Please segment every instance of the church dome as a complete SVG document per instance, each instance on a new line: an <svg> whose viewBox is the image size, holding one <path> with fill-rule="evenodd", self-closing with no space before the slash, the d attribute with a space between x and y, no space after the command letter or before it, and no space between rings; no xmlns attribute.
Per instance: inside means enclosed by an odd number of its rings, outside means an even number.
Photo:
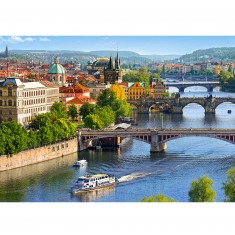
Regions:
<svg viewBox="0 0 235 235"><path fill-rule="evenodd" d="M58 63L58 59L56 58L53 65L51 65L48 71L48 74L66 74L66 71L62 65Z"/></svg>

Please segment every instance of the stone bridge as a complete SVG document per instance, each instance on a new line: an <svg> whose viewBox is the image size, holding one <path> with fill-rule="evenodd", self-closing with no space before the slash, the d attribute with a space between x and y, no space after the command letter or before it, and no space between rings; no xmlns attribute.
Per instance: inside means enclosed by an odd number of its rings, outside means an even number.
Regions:
<svg viewBox="0 0 235 235"><path fill-rule="evenodd" d="M161 111L169 113L173 113L182 114L183 112L183 108L189 104L191 103L195 103L201 105L204 109L206 114L215 114L215 109L216 111L217 106L223 103L228 102L235 104L235 98L227 97L220 97L216 98L216 97L209 96L209 97L182 98L176 97L178 98L159 98L155 99L151 98L144 98L136 100L128 100L128 101L131 105L136 107L137 111L140 113L149 113L152 106L153 107Z"/></svg>
<svg viewBox="0 0 235 235"><path fill-rule="evenodd" d="M198 128L194 129L190 128L174 128L172 129L137 129L115 130L108 130L104 131L100 130L91 130L89 131L85 130L81 130L78 134L79 147L79 151L92 147L93 142L100 139L105 138L109 138L113 137L125 139L123 138L131 138L139 140L150 144L150 152L160 152L165 150L167 141L179 138L191 136L198 136L209 137L219 139L230 143L235 144L235 129L208 129L202 128L198 129Z"/></svg>
<svg viewBox="0 0 235 235"><path fill-rule="evenodd" d="M216 87L220 86L220 82L215 81L211 82L204 81L206 82L201 81L199 82L164 82L164 84L168 87L175 87L179 89L179 92L184 92L185 88L195 86L201 86L207 88L208 93L209 92L213 92L213 89Z"/></svg>

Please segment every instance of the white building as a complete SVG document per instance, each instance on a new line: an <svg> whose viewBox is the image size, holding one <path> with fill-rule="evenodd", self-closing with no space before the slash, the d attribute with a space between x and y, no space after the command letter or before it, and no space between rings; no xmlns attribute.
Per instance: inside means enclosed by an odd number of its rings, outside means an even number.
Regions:
<svg viewBox="0 0 235 235"><path fill-rule="evenodd" d="M9 121L14 120L22 124L28 124L35 115L43 113L49 112L51 107L55 101L59 101L59 86L55 84L51 83L47 81L39 82L29 82L23 83L17 78L7 78L6 80L0 81L0 121Z"/></svg>

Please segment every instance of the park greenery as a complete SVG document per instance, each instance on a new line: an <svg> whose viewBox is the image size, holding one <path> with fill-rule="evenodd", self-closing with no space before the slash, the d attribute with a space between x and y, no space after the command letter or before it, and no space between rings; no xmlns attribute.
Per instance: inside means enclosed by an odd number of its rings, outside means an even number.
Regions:
<svg viewBox="0 0 235 235"><path fill-rule="evenodd" d="M235 90L235 79L234 74L232 70L232 66L230 65L228 69L228 71L225 71L221 70L219 74L219 80L221 84L221 90L234 92Z"/></svg>
<svg viewBox="0 0 235 235"><path fill-rule="evenodd" d="M14 121L2 122L0 129L0 140L1 138L0 147L0 155L7 154L13 154L32 148L53 143L59 141L68 139L75 136L76 126L72 122L68 120L68 116L65 108L63 104L59 102L55 102L52 107L50 112L43 114L39 114L33 118L28 130L21 125Z"/></svg>
<svg viewBox="0 0 235 235"><path fill-rule="evenodd" d="M114 90L112 89L107 89L102 91L98 97L96 105L92 104L86 103L82 105L79 111L79 114L83 117L84 123L84 127L90 128L93 129L101 129L105 127L107 127L114 123L117 117L122 116L130 116L130 115L132 111L130 104L129 103L128 104L121 90L115 88Z"/></svg>
<svg viewBox="0 0 235 235"><path fill-rule="evenodd" d="M192 180L191 185L191 186L188 192L189 200L191 202L215 202L216 193L214 189L212 188L213 182L214 181L207 176L205 175L201 177L197 180ZM227 172L227 177L226 181L222 183L222 188L224 192L225 197L224 201L227 202L235 202L235 167L231 167ZM175 202L175 199L170 197L169 198L167 197L163 194L157 194L159 195L154 195L149 197L145 197L140 201L143 202Z"/></svg>

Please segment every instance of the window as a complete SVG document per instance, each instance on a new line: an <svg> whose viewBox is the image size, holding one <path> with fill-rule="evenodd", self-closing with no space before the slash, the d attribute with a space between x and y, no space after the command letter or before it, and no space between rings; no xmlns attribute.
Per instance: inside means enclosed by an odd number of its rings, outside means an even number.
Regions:
<svg viewBox="0 0 235 235"><path fill-rule="evenodd" d="M2 90L0 90L0 96L2 96Z"/></svg>
<svg viewBox="0 0 235 235"><path fill-rule="evenodd" d="M8 100L8 106L12 106L12 100Z"/></svg>
<svg viewBox="0 0 235 235"><path fill-rule="evenodd" d="M0 106L2 106L2 100L0 100Z"/></svg>
<svg viewBox="0 0 235 235"><path fill-rule="evenodd" d="M12 96L12 87L8 87L8 96Z"/></svg>
<svg viewBox="0 0 235 235"><path fill-rule="evenodd" d="M55 151L55 147L53 145L52 149L53 153Z"/></svg>

